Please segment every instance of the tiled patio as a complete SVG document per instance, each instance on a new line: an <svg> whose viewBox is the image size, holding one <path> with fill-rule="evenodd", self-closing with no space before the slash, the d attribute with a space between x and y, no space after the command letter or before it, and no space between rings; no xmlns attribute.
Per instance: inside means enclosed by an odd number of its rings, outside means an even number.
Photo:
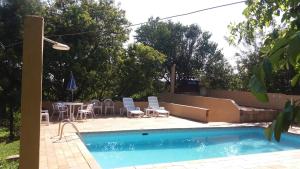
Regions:
<svg viewBox="0 0 300 169"><path fill-rule="evenodd" d="M57 135L59 123L53 123L48 126L41 124L40 155L40 169L99 169L100 167L88 151L75 133L75 130L69 125L65 125L64 135L61 141L59 140ZM212 169L226 168L235 169L285 169L289 168L293 169L300 168L300 150L295 150L289 151L271 153L267 153L251 155L247 155L232 157L218 158L203 160L190 161L171 163L152 165L126 167L126 169L195 169L199 168ZM80 132L93 131L106 131L129 130L149 129L172 128L182 128L205 127L219 127L240 126L240 124L216 123L200 123L170 116L169 118L131 118L133 119L119 117L115 117L92 119L82 122L74 122ZM242 124L243 126L248 125L265 125L263 124ZM293 131L300 133L298 128L294 128Z"/></svg>

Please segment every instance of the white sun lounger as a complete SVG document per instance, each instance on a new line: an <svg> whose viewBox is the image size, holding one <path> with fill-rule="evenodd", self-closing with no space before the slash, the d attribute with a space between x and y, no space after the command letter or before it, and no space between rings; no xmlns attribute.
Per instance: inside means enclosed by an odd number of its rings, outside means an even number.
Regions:
<svg viewBox="0 0 300 169"><path fill-rule="evenodd" d="M165 110L165 108L164 107L160 107L158 101L157 97L153 96L149 96L148 99L148 106L150 109L154 109L153 110L157 115L161 114L166 116L168 117L170 113L168 112L170 111Z"/></svg>
<svg viewBox="0 0 300 169"><path fill-rule="evenodd" d="M138 115L140 117L144 115L144 112L140 110L140 108L139 107L135 107L134 103L132 98L123 98L123 105L127 112L127 117L131 117L135 115Z"/></svg>

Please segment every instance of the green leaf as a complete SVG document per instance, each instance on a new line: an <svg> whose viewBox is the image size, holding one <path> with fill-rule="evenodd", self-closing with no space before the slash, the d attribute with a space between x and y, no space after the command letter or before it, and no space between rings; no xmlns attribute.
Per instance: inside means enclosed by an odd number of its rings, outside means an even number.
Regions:
<svg viewBox="0 0 300 169"><path fill-rule="evenodd" d="M256 77L258 76L254 75L253 75L250 80L249 85L250 91L251 89L252 94L254 94L258 100L264 102L268 102L268 97L266 91L267 93L265 86L261 80Z"/></svg>
<svg viewBox="0 0 300 169"><path fill-rule="evenodd" d="M266 77L269 79L271 78L272 74L272 64L268 58L265 58L263 61L263 68L265 76Z"/></svg>
<svg viewBox="0 0 300 169"><path fill-rule="evenodd" d="M291 82L292 87L295 87L297 83L299 80L300 74L295 75L292 79Z"/></svg>
<svg viewBox="0 0 300 169"><path fill-rule="evenodd" d="M283 123L284 119L283 121L284 117L284 114L281 112L277 117L275 122L274 133L275 140L279 142L281 137Z"/></svg>
<svg viewBox="0 0 300 169"><path fill-rule="evenodd" d="M260 48L260 52L264 54L268 54L270 51L270 46L266 45L267 46L264 46Z"/></svg>
<svg viewBox="0 0 300 169"><path fill-rule="evenodd" d="M295 112L297 107L295 105L293 101L293 104L290 100L286 102L284 109L283 127L282 130L283 132L287 132L291 124L292 124L295 117Z"/></svg>
<svg viewBox="0 0 300 169"><path fill-rule="evenodd" d="M271 55L270 54L269 59L272 64L272 65L277 67L277 65L279 65L280 60L283 59L284 49L285 48L280 48L280 49Z"/></svg>
<svg viewBox="0 0 300 169"><path fill-rule="evenodd" d="M265 103L269 101L268 96L266 93L253 93L259 101L264 102L265 102Z"/></svg>
<svg viewBox="0 0 300 169"><path fill-rule="evenodd" d="M272 124L268 126L264 131L265 138L266 136L269 141L271 141L272 140L273 132Z"/></svg>
<svg viewBox="0 0 300 169"><path fill-rule="evenodd" d="M285 35L284 37L277 39L271 51L270 52L271 55L275 53L286 46L287 46L287 45L289 41L289 40Z"/></svg>
<svg viewBox="0 0 300 169"><path fill-rule="evenodd" d="M284 112L287 113L288 112L292 112L293 110L293 106L290 100L288 100L285 104L284 108Z"/></svg>
<svg viewBox="0 0 300 169"><path fill-rule="evenodd" d="M255 66L253 69L253 73L256 77L257 79L261 81L264 86L264 83L263 83L265 80L265 73L263 68L263 64L258 65L260 66Z"/></svg>
<svg viewBox="0 0 300 169"><path fill-rule="evenodd" d="M296 34L296 36L293 36L293 40L292 38L288 45L287 51L287 55L290 65L291 63L294 67L296 64L297 57L300 53L300 46L299 48L300 40L300 35Z"/></svg>
<svg viewBox="0 0 300 169"><path fill-rule="evenodd" d="M296 62L299 63L300 59L300 53L296 58Z"/></svg>
<svg viewBox="0 0 300 169"><path fill-rule="evenodd" d="M294 120L296 123L300 123L300 108L298 107L295 112L294 116L295 116Z"/></svg>
<svg viewBox="0 0 300 169"><path fill-rule="evenodd" d="M253 75L250 80L249 85L250 88L252 92L257 93L265 92L265 89L261 82L257 77L258 76Z"/></svg>

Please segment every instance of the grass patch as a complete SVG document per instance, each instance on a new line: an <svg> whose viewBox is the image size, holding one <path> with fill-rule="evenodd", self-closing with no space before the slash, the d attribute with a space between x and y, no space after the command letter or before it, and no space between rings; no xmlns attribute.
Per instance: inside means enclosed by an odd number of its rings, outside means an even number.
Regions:
<svg viewBox="0 0 300 169"><path fill-rule="evenodd" d="M9 162L5 160L6 157L12 155L19 154L20 142L21 141L17 140L10 142L8 141L8 137L9 133L6 129L2 128L0 128L0 168L3 169L17 169L19 165L19 162L17 161L13 161Z"/></svg>

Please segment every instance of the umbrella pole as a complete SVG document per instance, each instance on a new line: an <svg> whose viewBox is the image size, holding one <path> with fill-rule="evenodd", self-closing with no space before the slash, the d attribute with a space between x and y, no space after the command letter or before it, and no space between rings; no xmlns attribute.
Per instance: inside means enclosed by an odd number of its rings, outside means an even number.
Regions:
<svg viewBox="0 0 300 169"><path fill-rule="evenodd" d="M71 101L73 102L73 90L71 91L72 95Z"/></svg>

